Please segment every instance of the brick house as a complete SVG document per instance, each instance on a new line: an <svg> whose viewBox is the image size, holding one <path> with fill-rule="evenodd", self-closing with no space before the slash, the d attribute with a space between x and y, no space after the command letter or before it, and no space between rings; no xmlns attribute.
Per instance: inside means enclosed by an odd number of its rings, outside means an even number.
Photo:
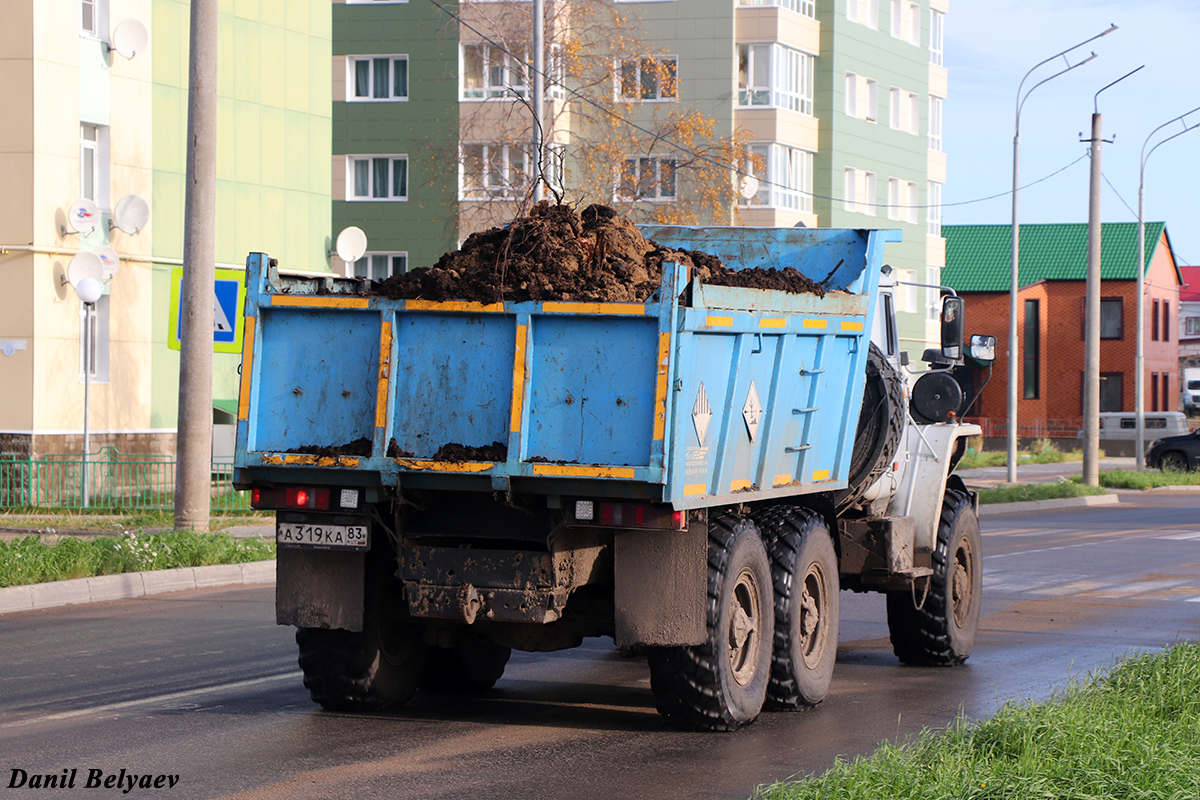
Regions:
<svg viewBox="0 0 1200 800"><path fill-rule="evenodd" d="M1074 435L1082 419L1087 240L1087 224L1022 224L1018 300L1019 358L1018 415L1022 436ZM1011 243L1010 225L943 225L947 259L942 281L965 298L969 332L994 335L998 341L992 378L968 414L990 421L994 434L1007 418ZM1104 223L1101 240L1101 272L1100 411L1131 411L1135 409L1137 223ZM1181 276L1164 222L1146 223L1145 273L1144 400L1146 411L1178 409L1178 323Z"/></svg>

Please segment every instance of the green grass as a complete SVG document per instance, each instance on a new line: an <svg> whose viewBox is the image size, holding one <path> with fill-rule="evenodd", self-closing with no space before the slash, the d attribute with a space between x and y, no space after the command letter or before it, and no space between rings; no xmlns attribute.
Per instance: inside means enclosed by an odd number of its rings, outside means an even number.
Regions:
<svg viewBox="0 0 1200 800"><path fill-rule="evenodd" d="M1082 460L1082 451L1077 449L1065 452L1056 448L1052 440L1044 438L1035 441L1028 450L1018 451L1019 464L1034 464L1057 463ZM956 469L968 469L986 467L1007 466L1007 451L982 451L979 445L980 440L972 439L973 449L967 453L958 465Z"/></svg>
<svg viewBox="0 0 1200 800"><path fill-rule="evenodd" d="M1108 673L1080 679L1046 703L1008 703L994 716L978 723L961 719L944 733L924 732L908 746L884 744L874 754L848 762L840 761L823 776L761 788L757 800L926 800L930 798L989 800L1136 798L1195 799L1200 790L1200 645L1179 644L1160 654L1138 656L1122 662Z"/></svg>
<svg viewBox="0 0 1200 800"><path fill-rule="evenodd" d="M166 533L144 534L126 531L116 536L89 538L69 537L52 544L44 544L39 536L27 536L9 541L0 541L0 588L19 585L138 571L239 563L272 559L275 555L275 542L269 539L237 538L221 533L200 534L182 531Z"/></svg>
<svg viewBox="0 0 1200 800"><path fill-rule="evenodd" d="M1145 490L1158 487L1176 485L1200 485L1200 472L1154 471L1141 472L1121 470L1099 472L1100 485L1108 488Z"/></svg>
<svg viewBox="0 0 1200 800"><path fill-rule="evenodd" d="M1086 486L1076 480L1047 483L1039 483L1004 486L979 491L980 503L985 504L1034 501L1107 494L1106 489L1099 487Z"/></svg>
<svg viewBox="0 0 1200 800"><path fill-rule="evenodd" d="M168 531L174 528L173 512L168 510L142 510L115 512L111 509L94 508L87 511L74 510L49 512L43 509L9 510L0 515L0 528L33 532L68 531L76 532L113 533L127 530ZM210 518L209 531L219 531L235 525L258 524L272 524L274 519L273 513L239 511L220 514L214 513Z"/></svg>

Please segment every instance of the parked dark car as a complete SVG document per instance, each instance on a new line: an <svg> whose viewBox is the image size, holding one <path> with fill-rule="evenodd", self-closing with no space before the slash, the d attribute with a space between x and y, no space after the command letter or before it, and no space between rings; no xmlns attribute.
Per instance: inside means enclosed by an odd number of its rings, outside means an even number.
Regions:
<svg viewBox="0 0 1200 800"><path fill-rule="evenodd" d="M1146 457L1147 464L1154 468L1184 471L1195 469L1200 463L1200 430L1188 434L1164 438L1152 442Z"/></svg>

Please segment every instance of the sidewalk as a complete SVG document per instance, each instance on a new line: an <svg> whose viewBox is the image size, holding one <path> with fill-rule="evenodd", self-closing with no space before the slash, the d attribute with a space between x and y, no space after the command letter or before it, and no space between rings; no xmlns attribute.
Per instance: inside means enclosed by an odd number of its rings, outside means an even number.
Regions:
<svg viewBox="0 0 1200 800"><path fill-rule="evenodd" d="M1061 479L1082 474L1082 461L1071 461L1051 464L1017 464L1017 484L1055 482ZM957 471L969 488L977 490L995 488L1000 485L1008 485L1007 476L1007 465L997 467L987 467ZM1136 468L1136 459L1131 457L1100 458L1099 470L1132 470Z"/></svg>

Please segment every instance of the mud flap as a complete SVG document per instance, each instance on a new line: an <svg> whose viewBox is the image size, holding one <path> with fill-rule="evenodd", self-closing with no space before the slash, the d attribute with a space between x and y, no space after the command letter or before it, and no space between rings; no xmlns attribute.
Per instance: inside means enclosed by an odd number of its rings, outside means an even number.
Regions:
<svg viewBox="0 0 1200 800"><path fill-rule="evenodd" d="M363 631L365 553L281 547L277 550L276 623L306 628L341 629L356 632Z"/></svg>
<svg viewBox="0 0 1200 800"><path fill-rule="evenodd" d="M707 532L705 526L693 524L688 531L622 531L615 535L615 642L620 647L639 645L670 646L703 644L706 640L707 564Z"/></svg>

